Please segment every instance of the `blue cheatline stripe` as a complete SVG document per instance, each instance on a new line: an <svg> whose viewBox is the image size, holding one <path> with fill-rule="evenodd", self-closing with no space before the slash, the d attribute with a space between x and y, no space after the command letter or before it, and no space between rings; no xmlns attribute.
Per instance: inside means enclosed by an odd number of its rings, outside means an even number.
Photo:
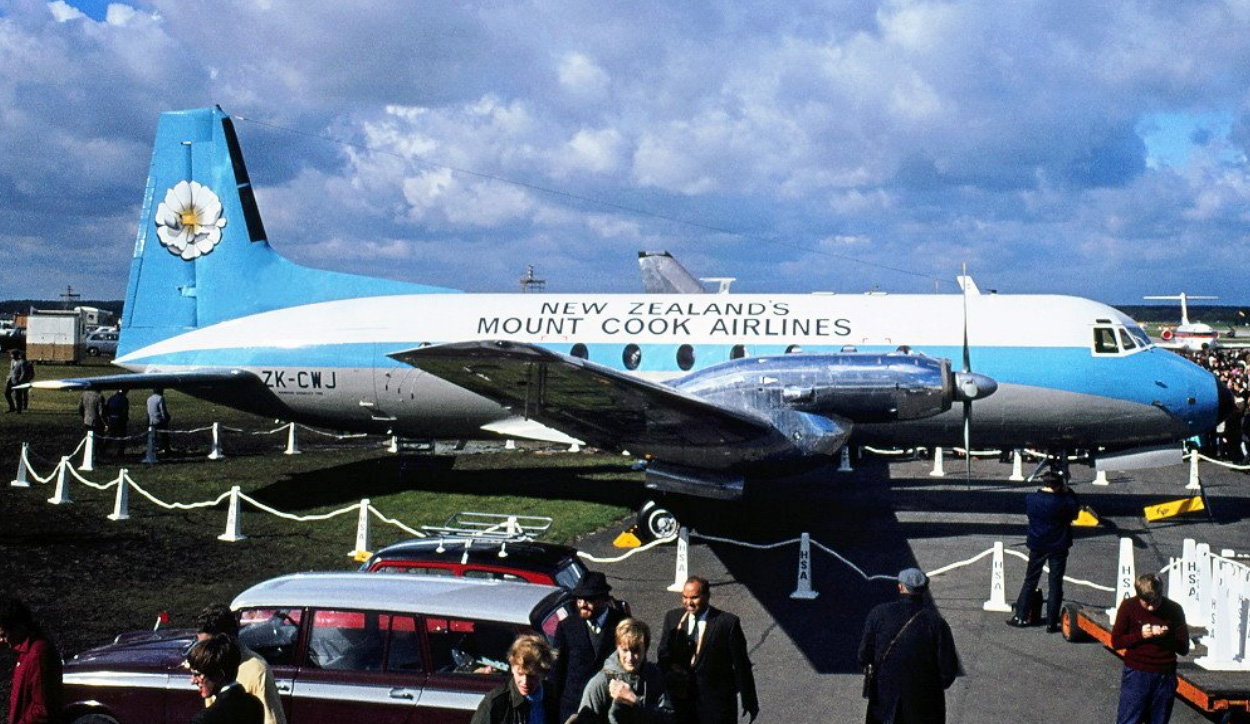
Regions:
<svg viewBox="0 0 1250 724"><path fill-rule="evenodd" d="M972 350L973 369L1006 384L1047 388L1148 404L1161 394L1147 385L1125 385L1125 380L1171 377L1170 367L1189 363L1160 349L1122 356L1093 357L1087 348L981 348ZM157 355L133 360L131 364L186 367L361 368L402 368L408 366L385 356L385 352L416 348L420 342L379 344L374 343L317 345L297 349L261 347L201 350ZM678 344L641 345L643 360L636 372L684 375L677 363ZM625 369L622 359L626 344L586 344L590 361L615 369ZM729 359L732 345L693 345L697 370ZM923 351L931 356L948 358L957 370L963 354L960 348L944 347ZM786 345L750 345L747 350L752 357L784 353ZM830 354L840 351L841 347L808 347L803 352ZM574 342L543 346L568 355ZM894 348L864 347L859 352L886 353Z"/></svg>

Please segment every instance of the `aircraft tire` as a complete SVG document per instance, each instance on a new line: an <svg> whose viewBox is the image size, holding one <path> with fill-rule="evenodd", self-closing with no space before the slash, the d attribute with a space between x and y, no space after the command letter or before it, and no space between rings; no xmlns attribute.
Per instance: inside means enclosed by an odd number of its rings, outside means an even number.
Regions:
<svg viewBox="0 0 1250 724"><path fill-rule="evenodd" d="M655 500L648 500L641 508L638 515L638 530L651 540L675 536L680 526L677 516L669 509L664 507Z"/></svg>

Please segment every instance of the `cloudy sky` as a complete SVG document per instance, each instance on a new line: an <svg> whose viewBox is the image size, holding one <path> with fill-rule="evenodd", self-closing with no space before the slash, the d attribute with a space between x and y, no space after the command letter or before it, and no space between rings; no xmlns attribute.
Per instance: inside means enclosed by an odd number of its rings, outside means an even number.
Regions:
<svg viewBox="0 0 1250 724"><path fill-rule="evenodd" d="M489 2L292 0L137 0L131 3L0 0L0 298L54 297L69 284L88 298L121 298L159 112L217 104L234 116L271 242L282 253L303 264L481 291L512 291L530 263L552 292L638 291L637 250L670 250L698 276L738 276L735 291L956 291L952 280L964 262L981 287L1007 292L1060 292L1131 305L1147 294L1210 294L1229 304L1250 304L1246 270L1250 249L1250 4L1242 0L1029 0L712 2L688 1Z"/></svg>

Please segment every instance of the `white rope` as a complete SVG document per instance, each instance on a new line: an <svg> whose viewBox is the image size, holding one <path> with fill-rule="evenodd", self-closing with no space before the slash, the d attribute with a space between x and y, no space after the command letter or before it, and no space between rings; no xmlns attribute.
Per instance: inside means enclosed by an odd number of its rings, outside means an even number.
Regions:
<svg viewBox="0 0 1250 724"><path fill-rule="evenodd" d="M877 455L888 456L895 456L912 455L916 454L916 448L900 449L896 448L892 449L880 449L869 446L861 446L861 449Z"/></svg>
<svg viewBox="0 0 1250 724"><path fill-rule="evenodd" d="M239 497L258 509L284 519L300 522L306 522L327 520L349 512L359 511L358 503L342 509L328 513L302 516L286 513L265 505L241 492Z"/></svg>
<svg viewBox="0 0 1250 724"><path fill-rule="evenodd" d="M999 450L988 450L980 451L974 450L970 453L972 457L999 457L1003 452ZM955 447L951 449L958 454L968 454L964 448Z"/></svg>
<svg viewBox="0 0 1250 724"><path fill-rule="evenodd" d="M865 580L897 580L897 576L885 575L869 575L853 563L834 550L815 540L811 540L811 543L820 549L833 556L859 574Z"/></svg>
<svg viewBox="0 0 1250 724"><path fill-rule="evenodd" d="M639 547L630 550L620 556L610 557L597 557L578 550L578 556L594 563L614 563L622 561L636 554L664 544L675 542L678 536L674 535L668 537L657 539L649 542Z"/></svg>
<svg viewBox="0 0 1250 724"><path fill-rule="evenodd" d="M1088 587L1105 592L1116 593L1116 588L1105 586L1081 579L1076 579L1065 575L1063 580L1071 583ZM1012 549L1004 549L1006 553L1010 554L1027 561L1029 557L1028 555ZM1044 565L1043 570L1047 572L1050 570L1048 565Z"/></svg>
<svg viewBox="0 0 1250 724"><path fill-rule="evenodd" d="M950 564L932 571L928 571L927 575L931 577L943 574L949 571L954 570L969 565L978 561L991 554L995 549L991 548L982 552L971 558Z"/></svg>
<svg viewBox="0 0 1250 724"><path fill-rule="evenodd" d="M73 465L69 465L68 468L69 472L80 482L88 486L101 491L110 489L111 488L118 484L119 480L116 479L106 484L99 484L85 478L75 469Z"/></svg>
<svg viewBox="0 0 1250 724"><path fill-rule="evenodd" d="M798 543L800 539L795 538L770 544L755 544L731 539L712 536L699 533L691 529L690 534L692 538L697 537L706 540L737 545L749 548L764 550L777 548L792 544Z"/></svg>
<svg viewBox="0 0 1250 724"><path fill-rule="evenodd" d="M182 435L192 434L209 431L213 428L210 424L209 426L185 430L171 430L163 431L172 434L184 434Z"/></svg>
<svg viewBox="0 0 1250 724"><path fill-rule="evenodd" d="M58 475L60 468L64 463L59 461L49 475L45 477L38 475L33 468L28 458L27 452L28 448L24 447L21 454L22 461L26 468L28 475L33 478L40 484L46 484L51 482Z"/></svg>
<svg viewBox="0 0 1250 724"><path fill-rule="evenodd" d="M1239 465L1229 462L1209 457L1195 449L1183 457L1183 459L1189 459L1196 455L1200 461L1205 461L1231 470L1244 471L1250 470L1250 464L1243 465Z"/></svg>
<svg viewBox="0 0 1250 724"><path fill-rule="evenodd" d="M216 506L230 497L230 492L226 491L213 500L187 504L181 503L167 503L157 498L139 485L127 474L126 481L135 491L153 503L160 507L171 510L189 510Z"/></svg>
<svg viewBox="0 0 1250 724"><path fill-rule="evenodd" d="M421 538L428 537L426 533L412 528L408 526L396 519L388 518L372 505L369 505L368 509L371 514L380 521L397 527L413 536Z"/></svg>
<svg viewBox="0 0 1250 724"><path fill-rule="evenodd" d="M298 427L315 434L340 440L347 439L354 439L367 437L368 433L341 434L322 431L302 424L297 424Z"/></svg>

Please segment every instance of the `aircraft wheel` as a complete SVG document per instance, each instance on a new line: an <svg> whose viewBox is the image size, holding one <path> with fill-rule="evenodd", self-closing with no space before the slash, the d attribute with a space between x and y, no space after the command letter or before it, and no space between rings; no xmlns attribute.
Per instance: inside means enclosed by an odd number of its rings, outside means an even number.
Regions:
<svg viewBox="0 0 1250 724"><path fill-rule="evenodd" d="M1082 642L1088 640L1088 635L1080 628L1078 620L1079 608L1077 604L1068 603L1063 606L1061 613L1060 623L1062 635L1067 642L1074 643Z"/></svg>
<svg viewBox="0 0 1250 724"><path fill-rule="evenodd" d="M672 537L676 535L680 526L677 516L670 510L662 506L654 500L648 500L642 507L638 515L638 529L651 539Z"/></svg>

